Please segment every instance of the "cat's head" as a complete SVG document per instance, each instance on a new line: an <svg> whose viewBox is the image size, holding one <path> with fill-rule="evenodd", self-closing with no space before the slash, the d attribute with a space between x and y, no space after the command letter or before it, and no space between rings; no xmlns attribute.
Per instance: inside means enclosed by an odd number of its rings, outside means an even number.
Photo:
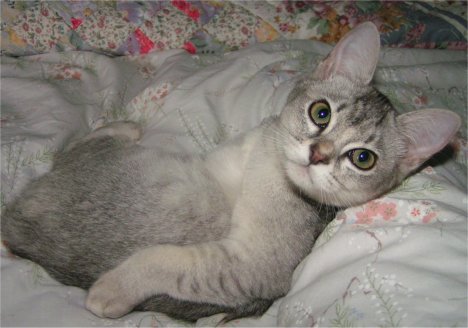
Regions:
<svg viewBox="0 0 468 328"><path fill-rule="evenodd" d="M355 205L377 197L395 186L437 152L446 146L460 127L460 118L450 111L438 109L425 109L399 115L385 97L370 85L379 58L380 42L378 31L372 23L365 23L358 26L346 35L317 67L312 76L305 78L299 82L289 96L288 102L279 119L280 125L284 169L291 182L315 200L332 205L341 206Z"/></svg>

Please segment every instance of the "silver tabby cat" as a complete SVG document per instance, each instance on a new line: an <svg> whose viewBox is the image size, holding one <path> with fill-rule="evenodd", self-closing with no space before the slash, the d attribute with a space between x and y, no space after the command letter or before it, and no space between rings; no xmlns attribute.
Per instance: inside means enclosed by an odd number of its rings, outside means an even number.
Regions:
<svg viewBox="0 0 468 328"><path fill-rule="evenodd" d="M7 207L2 219L2 238L14 253L37 262L61 282L90 289L85 306L99 317L119 317L135 309L163 312L176 317L190 320L220 312L227 313L226 319L263 313L273 301L289 291L293 270L311 250L315 239L325 225L317 209L323 205L345 207L366 202L390 190L435 153L444 148L460 127L460 117L446 110L429 109L398 115L386 98L370 85L379 56L379 33L372 23L363 23L346 35L314 72L297 83L280 115L267 120L257 128L226 143L213 152L195 157L163 153L139 146L140 128L131 122L114 123L97 130L58 154L51 172L31 184L18 199Z"/></svg>

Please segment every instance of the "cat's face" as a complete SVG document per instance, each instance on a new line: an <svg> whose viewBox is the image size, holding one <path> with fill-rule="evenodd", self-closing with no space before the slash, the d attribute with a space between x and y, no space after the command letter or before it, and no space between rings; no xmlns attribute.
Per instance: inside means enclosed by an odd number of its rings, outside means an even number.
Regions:
<svg viewBox="0 0 468 328"><path fill-rule="evenodd" d="M283 166L290 181L313 199L327 204L345 207L365 202L388 191L435 153L443 148L450 140L460 126L460 120L458 116L446 110L420 110L399 116L388 100L370 85L379 55L379 36L375 27L368 22L357 27L344 38L318 67L312 76L299 82L289 96L287 104L280 116L278 137L282 154Z"/></svg>
<svg viewBox="0 0 468 328"><path fill-rule="evenodd" d="M340 206L348 206L364 202L381 194L393 187L398 181L399 160L404 157L406 150L405 143L396 125L395 111L385 97L369 86L353 84L345 79L339 77L326 81L304 80L298 86L299 91L291 95L288 105L281 115L282 128L287 131L284 139L284 168L290 180L313 198L324 203Z"/></svg>

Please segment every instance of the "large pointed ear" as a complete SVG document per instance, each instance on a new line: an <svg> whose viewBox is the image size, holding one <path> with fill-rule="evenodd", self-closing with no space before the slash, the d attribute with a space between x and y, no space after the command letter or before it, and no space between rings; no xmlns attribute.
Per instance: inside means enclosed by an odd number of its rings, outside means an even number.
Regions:
<svg viewBox="0 0 468 328"><path fill-rule="evenodd" d="M462 124L459 116L451 111L440 109L424 109L403 114L398 116L397 120L400 131L405 136L407 145L407 153L403 159L400 167L403 174L407 175L416 169L426 161L433 155L443 149L452 139Z"/></svg>
<svg viewBox="0 0 468 328"><path fill-rule="evenodd" d="M335 75L342 75L353 81L358 81L364 84L368 84L372 79L379 58L380 46L380 40L379 33L375 25L370 22L366 22L359 25L345 35L337 44L331 52L318 66L312 75L318 79L325 80Z"/></svg>

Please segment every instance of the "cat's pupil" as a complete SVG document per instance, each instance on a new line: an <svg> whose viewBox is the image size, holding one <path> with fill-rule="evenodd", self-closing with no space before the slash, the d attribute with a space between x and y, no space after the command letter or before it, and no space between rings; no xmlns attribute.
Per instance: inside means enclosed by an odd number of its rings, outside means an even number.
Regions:
<svg viewBox="0 0 468 328"><path fill-rule="evenodd" d="M363 151L359 154L358 158L359 162L367 162L369 159L369 153L367 151Z"/></svg>
<svg viewBox="0 0 468 328"><path fill-rule="evenodd" d="M321 119L326 118L329 114L329 113L328 109L323 109L319 111L319 114L318 114Z"/></svg>

